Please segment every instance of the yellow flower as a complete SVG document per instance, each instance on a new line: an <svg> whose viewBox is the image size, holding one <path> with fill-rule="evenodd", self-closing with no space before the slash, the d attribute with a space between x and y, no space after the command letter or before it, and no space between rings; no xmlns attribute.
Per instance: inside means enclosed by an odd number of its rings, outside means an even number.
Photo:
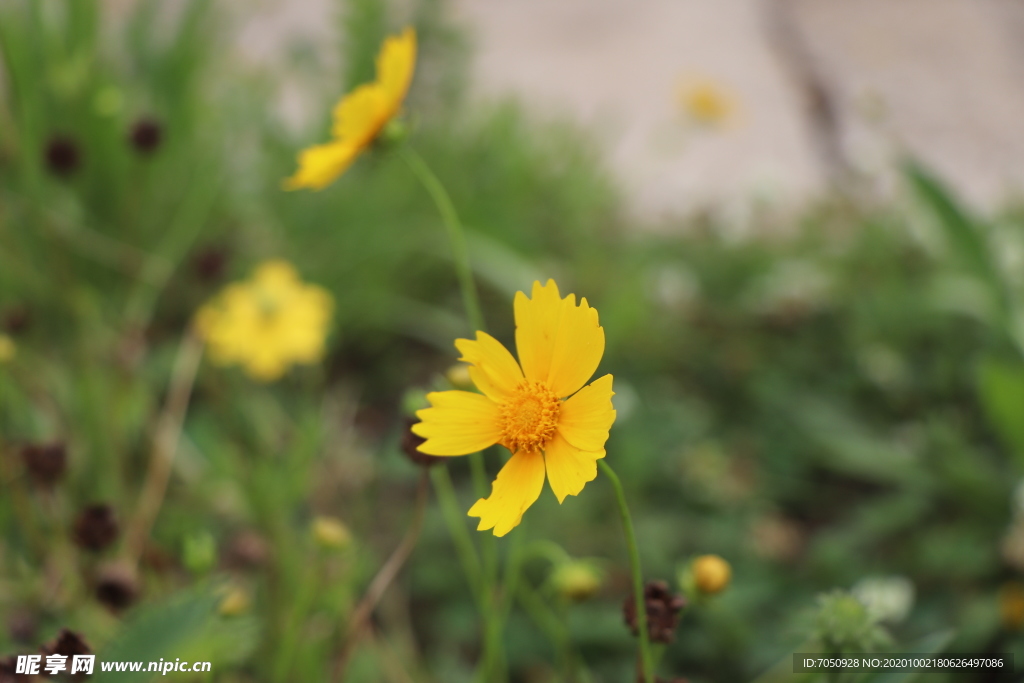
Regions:
<svg viewBox="0 0 1024 683"><path fill-rule="evenodd" d="M683 88L680 95L680 102L684 112L696 123L706 126L717 126L725 123L732 117L735 111L735 105L731 96L722 88L714 82L706 80L701 80Z"/></svg>
<svg viewBox="0 0 1024 683"><path fill-rule="evenodd" d="M315 145L304 150L298 156L298 171L284 182L285 189L292 190L303 188L322 189L337 179L376 138L382 130L399 112L412 80L416 58L416 37L413 29L407 28L399 35L386 38L378 55L376 64L377 76L375 81L359 86L340 100L333 110L332 140L325 144Z"/></svg>
<svg viewBox="0 0 1024 683"><path fill-rule="evenodd" d="M4 363L13 359L16 353L16 347L12 339L8 336L4 334L0 334L0 363Z"/></svg>
<svg viewBox="0 0 1024 683"><path fill-rule="evenodd" d="M574 294L562 299L553 279L543 286L535 281L531 298L518 291L514 303L519 363L502 344L485 332L477 332L476 340L458 339L456 345L480 394L466 391L433 392L427 395L432 407L416 412L421 421L411 429L426 440L418 450L433 456L458 456L480 451L496 443L506 447L513 454L495 479L490 497L476 502L467 514L481 519L477 530L493 529L495 536L503 536L518 525L525 510L539 497L546 477L560 504L567 495L576 495L596 476L597 460L605 456L604 446L616 415L612 402L612 375L606 375L587 386L604 353L605 337L596 312L583 298L577 307Z"/></svg>
<svg viewBox="0 0 1024 683"><path fill-rule="evenodd" d="M208 346L211 359L221 365L240 364L253 379L264 381L279 379L291 364L311 364L322 358L333 302L331 295L323 288L301 282L293 267L288 262L273 260L262 263L256 270L251 280L229 285L213 300L202 307L196 315L196 329Z"/></svg>

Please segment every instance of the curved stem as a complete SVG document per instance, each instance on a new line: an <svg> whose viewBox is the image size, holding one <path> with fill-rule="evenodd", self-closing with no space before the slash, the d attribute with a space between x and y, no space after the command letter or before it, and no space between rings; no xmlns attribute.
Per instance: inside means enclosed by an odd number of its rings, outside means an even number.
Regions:
<svg viewBox="0 0 1024 683"><path fill-rule="evenodd" d="M644 594L643 579L634 529L621 481L612 468L603 459L598 461L598 465L611 482L614 488L624 529L630 560L640 644L640 658L644 683L654 683L653 662L649 638Z"/></svg>
<svg viewBox="0 0 1024 683"><path fill-rule="evenodd" d="M133 565L137 564L144 550L146 541L164 500L193 387L200 360L203 352L203 344L191 331L187 331L181 343L172 373L166 403L157 423L151 458L136 513L125 536L127 553Z"/></svg>
<svg viewBox="0 0 1024 683"><path fill-rule="evenodd" d="M442 218L451 244L457 275L468 320L475 330L486 330L470 262L469 253L464 230L451 198L441 182L418 153L407 146L400 146L398 152L431 196Z"/></svg>

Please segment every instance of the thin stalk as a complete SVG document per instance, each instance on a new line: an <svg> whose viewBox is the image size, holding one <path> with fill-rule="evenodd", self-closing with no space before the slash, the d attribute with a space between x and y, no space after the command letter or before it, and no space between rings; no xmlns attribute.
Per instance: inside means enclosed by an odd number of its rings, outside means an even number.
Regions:
<svg viewBox="0 0 1024 683"><path fill-rule="evenodd" d="M452 249L456 271L468 320L474 330L486 330L473 275L465 232L449 194L436 175L417 152L405 145L399 147L398 152L430 195L442 217Z"/></svg>
<svg viewBox="0 0 1024 683"><path fill-rule="evenodd" d="M475 600L479 609L483 610L481 563L471 537L465 525L447 467L441 463L430 468L431 479L444 518Z"/></svg>
<svg viewBox="0 0 1024 683"><path fill-rule="evenodd" d="M486 327L473 274L465 231L449 194L440 180L418 153L410 147L402 145L398 148L398 152L431 197L440 214L451 245L456 273L468 321L473 330L485 331ZM482 541L483 567L480 575L479 604L484 621L485 637L484 661L478 671L478 676L484 676L487 681L496 680L491 675L503 676L493 670L501 665L501 630L499 597L495 590L498 579L498 558L497 547L494 537L488 534ZM474 453L469 457L476 496L483 498L487 495L487 477L482 453Z"/></svg>
<svg viewBox="0 0 1024 683"><path fill-rule="evenodd" d="M644 683L654 683L654 669L648 630L642 573L638 548L633 525L621 481L612 468L603 459L598 461L598 465L611 482L614 488L626 539L630 560L640 644L640 662Z"/></svg>
<svg viewBox="0 0 1024 683"><path fill-rule="evenodd" d="M157 423L151 458L136 513L126 534L126 547L128 556L133 565L137 564L143 552L146 541L164 500L187 409L203 349L203 344L190 330L185 333L180 345L170 381L166 403Z"/></svg>
<svg viewBox="0 0 1024 683"><path fill-rule="evenodd" d="M410 526L401 542L378 572L370 584L364 596L353 611L346 630L346 641L337 659L334 670L333 681L337 682L344 680L344 672L366 623L375 608L387 589L394 580L416 546L425 516L427 496L427 473L421 475L417 491L416 507Z"/></svg>

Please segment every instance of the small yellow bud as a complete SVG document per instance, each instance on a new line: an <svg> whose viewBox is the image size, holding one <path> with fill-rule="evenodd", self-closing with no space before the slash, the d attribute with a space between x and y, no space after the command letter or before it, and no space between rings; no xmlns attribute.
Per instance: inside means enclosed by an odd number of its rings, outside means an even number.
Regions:
<svg viewBox="0 0 1024 683"><path fill-rule="evenodd" d="M1024 624L1024 586L1018 582L1007 582L1001 589L999 595L999 604L1002 623L1006 629L1016 631L1021 629Z"/></svg>
<svg viewBox="0 0 1024 683"><path fill-rule="evenodd" d="M240 615L248 610L251 600L247 591L237 586L230 588L219 604L218 611L221 616L232 617Z"/></svg>
<svg viewBox="0 0 1024 683"><path fill-rule="evenodd" d="M587 562L574 561L562 565L556 569L552 576L552 582L559 594L572 601L579 602L589 599L599 590L602 580L599 570Z"/></svg>
<svg viewBox="0 0 1024 683"><path fill-rule="evenodd" d="M4 363L12 360L16 352L16 348L14 342L9 336L0 333L0 363Z"/></svg>
<svg viewBox="0 0 1024 683"><path fill-rule="evenodd" d="M461 363L450 367L445 373L445 377L456 389L469 390L473 389L474 387L469 371L469 366Z"/></svg>
<svg viewBox="0 0 1024 683"><path fill-rule="evenodd" d="M692 564L692 570L694 581L698 590L705 594L717 594L728 586L731 576L731 565L718 555L705 555L695 558Z"/></svg>
<svg viewBox="0 0 1024 683"><path fill-rule="evenodd" d="M315 541L323 547L331 549L343 549L349 546L352 540L351 532L341 521L333 517L321 516L315 518L312 523L312 530Z"/></svg>

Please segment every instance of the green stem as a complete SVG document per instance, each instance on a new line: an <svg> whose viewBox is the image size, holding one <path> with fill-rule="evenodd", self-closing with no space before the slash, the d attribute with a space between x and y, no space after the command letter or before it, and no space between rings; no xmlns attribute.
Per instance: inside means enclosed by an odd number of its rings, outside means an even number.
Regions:
<svg viewBox="0 0 1024 683"><path fill-rule="evenodd" d="M598 461L598 465L611 482L614 488L624 529L630 560L640 644L640 656L643 673L643 679L645 683L654 683L653 662L649 638L644 595L643 578L641 568L638 548L633 525L621 481L612 468L603 459Z"/></svg>
<svg viewBox="0 0 1024 683"><path fill-rule="evenodd" d="M446 466L441 463L430 468L431 480L444 518L475 600L482 612L484 596L481 592L481 567L479 558L460 511L453 485Z"/></svg>
<svg viewBox="0 0 1024 683"><path fill-rule="evenodd" d="M446 229L453 253L453 260L468 320L474 330L485 331L486 327L473 274L465 231L451 198L441 181L417 152L408 146L400 146L397 151L430 195L441 216ZM498 579L498 558L497 547L494 537L488 534L482 540L483 565L479 583L479 603L485 627L485 645L483 662L477 673L489 681L498 680L504 673L494 670L502 668L500 607L499 598L495 591ZM475 453L469 456L475 492L479 498L487 497L488 481L482 453Z"/></svg>
<svg viewBox="0 0 1024 683"><path fill-rule="evenodd" d="M436 175L417 152L407 146L400 146L398 152L431 196L442 218L452 247L455 267L468 320L475 330L485 331L485 325L473 276L465 232L450 196Z"/></svg>

